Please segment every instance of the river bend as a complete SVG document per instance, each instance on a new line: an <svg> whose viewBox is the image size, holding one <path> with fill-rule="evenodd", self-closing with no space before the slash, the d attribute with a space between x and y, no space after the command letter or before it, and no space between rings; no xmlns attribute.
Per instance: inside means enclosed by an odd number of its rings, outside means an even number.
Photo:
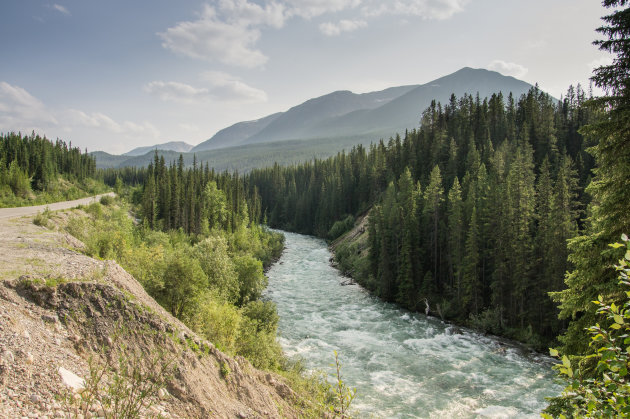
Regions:
<svg viewBox="0 0 630 419"><path fill-rule="evenodd" d="M324 241L312 237L285 232L286 248L280 260L268 270L269 284L266 296L277 304L279 316L279 339L287 356L303 358L307 368L333 372L334 350L339 351L344 381L359 390L353 405L361 417L394 418L417 418L490 417L494 418L537 417L546 404L545 397L559 394L562 388L554 382L549 359L526 351L518 346L447 325L438 320L404 310L379 300L357 286L341 286L340 282L347 279L329 264L330 253Z"/></svg>

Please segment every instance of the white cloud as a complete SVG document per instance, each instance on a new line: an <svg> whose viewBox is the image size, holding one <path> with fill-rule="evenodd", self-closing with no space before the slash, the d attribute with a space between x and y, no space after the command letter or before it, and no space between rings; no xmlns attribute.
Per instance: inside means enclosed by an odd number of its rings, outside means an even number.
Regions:
<svg viewBox="0 0 630 419"><path fill-rule="evenodd" d="M158 138L160 134L159 130L153 125L146 121L139 123L129 121L125 121L120 123L108 116L100 112L87 113L76 109L69 109L63 112L62 121L67 131L72 131L77 128L86 128L95 129L100 131L105 130L129 138L134 138L138 137L147 138Z"/></svg>
<svg viewBox="0 0 630 419"><path fill-rule="evenodd" d="M215 100L240 103L250 103L263 102L267 100L267 96L265 92L248 85L236 77L222 72L207 72L202 75L202 79L210 86L201 88L178 82L173 82L155 81L148 83L145 87L145 91L165 101L171 101L186 104L198 104Z"/></svg>
<svg viewBox="0 0 630 419"><path fill-rule="evenodd" d="M57 121L55 117L46 107L41 101L33 96L24 89L5 82L0 82L0 132L12 130L22 130L27 132L36 127L57 125Z"/></svg>
<svg viewBox="0 0 630 419"><path fill-rule="evenodd" d="M308 19L328 13L339 12L350 8L354 8L358 6L362 3L362 0L285 0L287 5L288 14L292 16L299 16Z"/></svg>
<svg viewBox="0 0 630 419"><path fill-rule="evenodd" d="M248 85L238 78L226 73L220 72L207 72L202 75L205 80L212 84L210 92L214 98L231 102L248 103L267 102L267 95L264 91Z"/></svg>
<svg viewBox="0 0 630 419"><path fill-rule="evenodd" d="M522 65L510 62L506 62L501 60L494 60L488 65L488 69L495 71L507 76L512 76L516 78L522 78L528 73L528 69Z"/></svg>
<svg viewBox="0 0 630 419"><path fill-rule="evenodd" d="M181 22L163 32L157 34L163 39L163 47L177 53L198 59L210 61L219 61L226 64L250 68L263 66L267 61L267 57L259 50L254 47L261 36L260 27L267 26L278 28L283 26L285 18L283 6L275 2L270 3L263 7L245 0L220 0L217 8L206 5L197 20Z"/></svg>
<svg viewBox="0 0 630 419"><path fill-rule="evenodd" d="M70 14L69 10L65 7L61 5L57 4L53 4L51 7L53 9L61 13L69 16Z"/></svg>
<svg viewBox="0 0 630 419"><path fill-rule="evenodd" d="M205 88L196 88L187 84L176 82L152 81L145 86L145 91L160 98L162 100L167 101L171 101L188 104L197 103L201 102L209 98L209 91Z"/></svg>
<svg viewBox="0 0 630 419"><path fill-rule="evenodd" d="M375 2L364 7L363 10L364 15L372 17L388 14L415 16L425 19L445 20L451 17L455 14L463 11L465 5L471 0L394 0L390 2Z"/></svg>
<svg viewBox="0 0 630 419"><path fill-rule="evenodd" d="M14 86L6 82L0 82L0 132L20 131L27 134L33 131L52 137L61 133L81 132L84 142L94 134L101 135L103 131L113 133L120 137L129 139L144 138L157 139L160 134L159 130L149 122L143 122L139 123L130 121L118 122L101 112L88 113L75 109L66 109L54 110L49 108L41 101L19 86Z"/></svg>
<svg viewBox="0 0 630 419"><path fill-rule="evenodd" d="M241 25L265 25L280 29L284 24L285 20L285 7L281 4L273 1L266 5L264 8L255 3L251 3L246 0L219 0L218 4L220 13L228 20Z"/></svg>
<svg viewBox="0 0 630 419"><path fill-rule="evenodd" d="M344 32L350 32L367 26L367 22L360 20L342 20L337 23L327 22L320 24L319 28L321 32L328 36L337 36Z"/></svg>
<svg viewBox="0 0 630 419"><path fill-rule="evenodd" d="M162 47L178 54L211 62L215 61L234 66L251 68L262 67L268 61L268 57L257 47L263 28L282 28L287 20L297 17L309 19L326 14L344 12L357 15L336 23L328 22L320 24L320 31L328 36L334 36L366 26L367 22L359 17L372 18L387 14L422 17L424 19L448 19L453 15L464 10L464 6L471 0L393 0L385 2L381 0L273 0L261 3L247 0L216 0L213 5L206 4L195 20L180 22L162 32L157 34L162 40Z"/></svg>
<svg viewBox="0 0 630 419"><path fill-rule="evenodd" d="M95 112L89 114L79 110L74 109L70 109L65 112L65 117L64 119L67 124L71 126L78 126L90 128L106 129L107 130L116 133L122 133L122 126L111 118L104 114L99 112Z"/></svg>

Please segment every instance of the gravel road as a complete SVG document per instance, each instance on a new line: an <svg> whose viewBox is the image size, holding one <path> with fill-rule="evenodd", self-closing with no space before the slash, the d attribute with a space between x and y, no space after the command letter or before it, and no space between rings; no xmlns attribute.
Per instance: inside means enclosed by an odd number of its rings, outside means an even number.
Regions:
<svg viewBox="0 0 630 419"><path fill-rule="evenodd" d="M28 207L4 208L0 208L0 219L12 218L17 217L35 215L39 212L43 212L47 206L51 211L54 210L69 209L81 205L88 205L99 200L103 196L109 195L110 196L115 196L115 192L110 192L108 193L75 200Z"/></svg>

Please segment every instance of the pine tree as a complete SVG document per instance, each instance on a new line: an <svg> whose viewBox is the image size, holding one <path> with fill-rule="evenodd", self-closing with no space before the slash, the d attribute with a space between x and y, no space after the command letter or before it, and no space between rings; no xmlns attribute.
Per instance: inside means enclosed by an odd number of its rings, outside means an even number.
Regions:
<svg viewBox="0 0 630 419"><path fill-rule="evenodd" d="M440 274L439 269L441 253L440 252L440 228L442 220L442 204L444 200L444 193L442 183L442 179L439 166L435 165L430 175L429 183L424 192L424 216L428 226L430 246L431 250L432 272L433 279L435 280L438 290L440 286L439 284Z"/></svg>
<svg viewBox="0 0 630 419"><path fill-rule="evenodd" d="M463 257L464 235L463 212L463 205L461 193L461 188L457 177L455 177L453 184L448 194L448 235L449 253L448 251L451 282L451 286L457 299L460 300L462 295L462 271Z"/></svg>
<svg viewBox="0 0 630 419"><path fill-rule="evenodd" d="M588 340L583 329L595 322L595 307L590 302L602 294L606 300L621 301L621 296L616 286L617 280L610 267L615 262L613 252L607 245L618 241L621 234L630 231L630 134L630 43L630 11L627 0L603 0L604 7L617 9L603 18L605 25L596 30L608 38L594 42L600 49L614 54L613 63L596 69L592 80L608 94L592 102L592 106L606 107L608 111L602 118L586 127L583 132L589 137L598 140L592 150L596 163L595 176L587 189L592 197L586 227L581 235L570 241L569 248L569 260L575 267L566 277L567 290L552 295L560 304L562 318L573 319L566 334L562 338L565 353L582 354L589 352Z"/></svg>
<svg viewBox="0 0 630 419"><path fill-rule="evenodd" d="M469 225L465 246L465 253L462 270L463 293L462 302L463 306L467 308L470 313L479 314L482 308L482 286L479 274L479 265L480 257L479 253L477 215L476 207L473 207L472 213Z"/></svg>
<svg viewBox="0 0 630 419"><path fill-rule="evenodd" d="M400 207L400 224L402 227L400 261L398 273L398 289L397 302L407 308L414 309L417 302L417 290L414 285L414 278L417 274L418 268L417 264L418 260L416 248L417 244L417 239L418 223L416 217L416 203L415 190L409 167L403 172L398 183L398 200Z"/></svg>

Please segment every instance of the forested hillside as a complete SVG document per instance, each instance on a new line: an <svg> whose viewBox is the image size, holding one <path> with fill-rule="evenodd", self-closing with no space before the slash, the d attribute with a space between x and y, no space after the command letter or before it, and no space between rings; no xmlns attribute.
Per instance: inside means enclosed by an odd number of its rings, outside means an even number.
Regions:
<svg viewBox="0 0 630 419"><path fill-rule="evenodd" d="M578 130L593 120L599 110L584 106L587 96L579 86L570 88L565 98L557 103L536 87L518 99L497 94L488 98L452 96L448 104L433 103L422 115L421 127L366 149L360 146L332 158L284 168L278 166L254 171L244 179L251 189L259 191L269 225L333 239L352 224L352 218L369 211L369 255L363 258L355 256L360 249L337 253L352 258L352 275L363 285L381 297L414 310L424 309L427 303L433 312L448 318L468 322L491 332L515 337L538 345L557 336L565 325L557 319L557 308L546 292L563 289L564 272L568 270L566 240L576 235L589 199L583 190L589 182L594 159L586 151L590 144Z"/></svg>
<svg viewBox="0 0 630 419"><path fill-rule="evenodd" d="M285 365L281 349L276 340L277 314L273 303L259 300L268 282L262 271L282 253L283 237L259 225L260 213L260 200L256 193L247 191L238 174L223 173L219 174L195 162L191 168L184 168L183 158L168 163L155 152L153 164L141 169L132 168L104 171L103 178L117 189L126 189L124 185L137 185L127 190L135 207L136 216L142 221L140 225L131 228L130 221L113 219L116 223L105 228L101 234L81 227L80 238L94 244L94 253L102 257L113 257L142 283L148 293L174 315L226 352L246 356L256 367L278 369Z"/></svg>
<svg viewBox="0 0 630 419"><path fill-rule="evenodd" d="M5 134L0 134L0 206L18 206L48 203L68 199L72 199L104 190L92 179L95 175L95 159L86 153L82 153L80 149L67 144L60 140L53 142L44 137L33 134L28 136L13 132Z"/></svg>

